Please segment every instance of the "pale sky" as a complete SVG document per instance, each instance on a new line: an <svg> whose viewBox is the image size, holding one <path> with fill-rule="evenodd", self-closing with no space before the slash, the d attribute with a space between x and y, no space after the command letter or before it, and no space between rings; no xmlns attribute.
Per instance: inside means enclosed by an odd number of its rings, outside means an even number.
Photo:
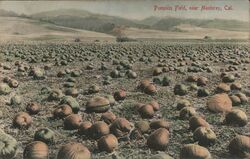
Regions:
<svg viewBox="0 0 250 159"><path fill-rule="evenodd" d="M221 19L234 19L244 21L249 21L249 0L167 0L139 0L135 1L131 0L102 0L90 1L84 0L86 1L0 1L0 9L4 9L13 11L19 13L31 14L39 12L60 9L76 9L89 11L93 13L103 14L122 17L132 19L143 19L152 16L164 17L166 16L186 18L212 19L218 18ZM189 11L162 11L154 11L155 6L161 7L172 6L174 10L175 5L186 5L187 7L194 6L199 6L197 7L205 6L220 7L223 9L220 11ZM225 10L224 7L225 5L232 6L233 10Z"/></svg>

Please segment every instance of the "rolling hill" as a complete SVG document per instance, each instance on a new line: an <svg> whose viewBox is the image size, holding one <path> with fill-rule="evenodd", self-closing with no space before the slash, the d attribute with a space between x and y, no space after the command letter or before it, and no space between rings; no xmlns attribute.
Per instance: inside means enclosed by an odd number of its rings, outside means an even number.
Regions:
<svg viewBox="0 0 250 159"><path fill-rule="evenodd" d="M249 30L249 24L250 23L241 21L233 20L228 20L218 19L208 20L192 19L188 19L174 18L168 17L170 18L164 18L159 20L158 18L154 18L156 19L154 24L151 25L152 30L153 29L160 30L168 30L179 25L183 24L187 24L198 27L207 28L219 29L223 30L236 31L244 31L248 32ZM151 16L151 22L153 18Z"/></svg>
<svg viewBox="0 0 250 159"><path fill-rule="evenodd" d="M74 28L88 30L106 33L112 33L112 30L117 26L123 26L141 28L145 28L148 26L141 24L135 22L135 21L113 16L94 14L86 11L70 9L63 9L59 10L44 12L32 15L31 16L32 19L35 19L48 22L57 25Z"/></svg>
<svg viewBox="0 0 250 159"><path fill-rule="evenodd" d="M5 17L15 17L19 15L14 12L1 9L0 10L0 16Z"/></svg>
<svg viewBox="0 0 250 159"><path fill-rule="evenodd" d="M170 31L162 30L146 29L130 28L126 28L124 31L124 35L130 38L143 39L156 39L160 40L169 39L202 39L206 36L212 37L214 39L249 39L249 35L248 32L232 31L218 29L210 28L203 28L194 26L187 24L183 24L176 26L176 30Z"/></svg>
<svg viewBox="0 0 250 159"><path fill-rule="evenodd" d="M249 39L249 23L240 21L216 19L210 20L187 19L168 17L163 18L157 17L149 17L142 20L132 20L119 17L97 14L82 10L68 9L52 10L31 15L19 15L13 12L0 10L0 22L2 26L0 28L0 40L12 39L19 40L25 39L26 40L43 40L72 41L74 38L79 37L87 41L97 39L109 40L114 41L116 35L123 35L131 38L140 39L148 38L149 39L202 39L206 36L209 36L215 39Z"/></svg>
<svg viewBox="0 0 250 159"><path fill-rule="evenodd" d="M82 42L83 41L93 41L97 39L103 41L101 40L108 41L114 41L115 37L112 36L107 34L89 31L58 26L52 24L31 19L22 18L18 17L0 17L0 25L1 23L0 32L0 42L21 41L49 41L58 42L71 41L73 42L76 38L80 38Z"/></svg>
<svg viewBox="0 0 250 159"><path fill-rule="evenodd" d="M32 19L36 19L49 22L54 24L68 27L88 30L107 33L110 33L115 27L120 26L130 27L144 29L151 29L158 30L171 31L175 30L176 26L183 24L187 24L198 27L207 28L219 29L233 31L244 31L249 32L249 23L241 21L233 20L214 19L212 20L190 19L167 17L159 18L161 17L149 17L142 20L132 20L114 16L103 15L91 13L87 11L82 10L68 9L61 9L57 10L39 13L30 16Z"/></svg>
<svg viewBox="0 0 250 159"><path fill-rule="evenodd" d="M68 16L85 17L90 16L88 15L93 15L93 14L87 11L83 10L67 9L61 9L59 10L55 10L43 12L37 13L30 16L33 18L38 19L42 19L51 18L59 16L64 16L64 15Z"/></svg>

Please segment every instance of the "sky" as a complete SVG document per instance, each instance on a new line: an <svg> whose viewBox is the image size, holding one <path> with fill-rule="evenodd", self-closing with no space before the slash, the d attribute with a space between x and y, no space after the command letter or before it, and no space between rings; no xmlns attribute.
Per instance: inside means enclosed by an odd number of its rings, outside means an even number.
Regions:
<svg viewBox="0 0 250 159"><path fill-rule="evenodd" d="M94 13L116 16L132 19L136 19L140 20L152 16L165 17L167 16L184 18L207 19L234 19L244 21L249 21L249 0L167 0L138 0L136 1L130 0L83 0L81 1L0 1L0 9L4 9L13 11L18 13L31 14L46 11L61 9L76 9L85 10ZM223 10L212 10L214 9L200 11L201 6L204 6L212 8L219 7ZM175 6L182 6L185 5L187 10L179 10L175 11ZM192 6L199 7L199 9L194 11L193 11L188 8ZM171 8L172 6L172 10L162 10L162 8ZM229 10L225 10L224 8L227 4Z"/></svg>

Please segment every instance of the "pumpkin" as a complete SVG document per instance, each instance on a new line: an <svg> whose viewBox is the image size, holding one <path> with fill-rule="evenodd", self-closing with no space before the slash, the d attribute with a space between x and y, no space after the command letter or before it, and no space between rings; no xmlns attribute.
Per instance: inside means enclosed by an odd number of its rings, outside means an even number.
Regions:
<svg viewBox="0 0 250 159"><path fill-rule="evenodd" d="M98 97L94 97L89 100L86 105L86 111L92 113L90 112L101 113L108 111L110 107L110 103L109 100L103 97L96 96Z"/></svg>
<svg viewBox="0 0 250 159"><path fill-rule="evenodd" d="M147 142L148 147L155 150L165 150L167 145L169 141L169 133L167 129L163 128L160 128L156 130L148 137Z"/></svg>
<svg viewBox="0 0 250 159"><path fill-rule="evenodd" d="M202 117L196 116L194 116L190 118L189 121L189 128L194 131L196 129L201 126L205 127L209 127L209 125Z"/></svg>
<svg viewBox="0 0 250 159"><path fill-rule="evenodd" d="M148 104L147 104L143 106L138 109L138 111L142 118L152 118L153 117L155 112L154 113L154 109L152 105Z"/></svg>
<svg viewBox="0 0 250 159"><path fill-rule="evenodd" d="M212 158L210 152L204 147L198 145L192 144L187 144L186 146L185 144L181 150L180 155L180 159L210 159Z"/></svg>
<svg viewBox="0 0 250 159"><path fill-rule="evenodd" d="M108 134L108 135L101 137L98 141L98 147L100 151L112 152L113 151L117 148L118 148L118 141L116 137L112 134Z"/></svg>
<svg viewBox="0 0 250 159"><path fill-rule="evenodd" d="M232 102L228 95L224 93L220 93L222 94L217 94L213 96L208 100L207 105L209 110L213 112L219 113L226 112L230 112L232 108Z"/></svg>
<svg viewBox="0 0 250 159"><path fill-rule="evenodd" d="M75 114L72 114L68 116L64 119L64 128L67 130L73 130L78 129L82 121L82 119L79 115Z"/></svg>
<svg viewBox="0 0 250 159"><path fill-rule="evenodd" d="M97 139L98 139L103 136L109 134L110 132L109 126L104 122L103 121L99 121L95 123L89 128L89 134L92 138Z"/></svg>
<svg viewBox="0 0 250 159"><path fill-rule="evenodd" d="M236 155L243 158L250 158L250 137L248 136L240 135L238 135L230 141L228 148L229 148L229 152L234 155Z"/></svg>
<svg viewBox="0 0 250 159"><path fill-rule="evenodd" d="M128 134L132 128L130 122L124 118L118 118L111 124L110 129L113 134L118 137L121 137Z"/></svg>
<svg viewBox="0 0 250 159"><path fill-rule="evenodd" d="M13 126L19 128L27 128L31 125L32 121L32 119L30 115L28 113L24 112L21 112L17 114L14 118L13 122Z"/></svg>
<svg viewBox="0 0 250 159"><path fill-rule="evenodd" d="M36 141L41 141L47 144L49 144L53 143L55 138L55 134L51 129L47 128L43 128L41 129L40 129L35 132L34 139Z"/></svg>
<svg viewBox="0 0 250 159"><path fill-rule="evenodd" d="M89 159L91 158L91 154L87 147L86 147L80 143L79 143L71 142L73 143L69 143L61 147L57 155L57 159Z"/></svg>
<svg viewBox="0 0 250 159"><path fill-rule="evenodd" d="M11 159L15 157L16 156L17 148L17 143L16 139L9 135L4 132L5 131L0 130L0 158L3 159Z"/></svg>
<svg viewBox="0 0 250 159"><path fill-rule="evenodd" d="M194 131L193 136L194 141L198 141L199 145L203 145L206 146L211 144L215 142L216 138L216 135L210 128L206 127L201 127L203 126L199 127Z"/></svg>
<svg viewBox="0 0 250 159"><path fill-rule="evenodd" d="M227 113L225 119L225 123L232 125L240 126L244 126L248 123L248 119L246 113L243 111L239 109L233 109L231 112Z"/></svg>
<svg viewBox="0 0 250 159"><path fill-rule="evenodd" d="M57 118L62 119L72 114L73 113L72 109L69 105L65 104L58 106L53 112L54 119L55 118Z"/></svg>
<svg viewBox="0 0 250 159"><path fill-rule="evenodd" d="M48 159L49 157L49 150L48 146L44 143L40 141L36 141L34 142L33 142L27 145L24 150L23 154L23 158L26 159Z"/></svg>

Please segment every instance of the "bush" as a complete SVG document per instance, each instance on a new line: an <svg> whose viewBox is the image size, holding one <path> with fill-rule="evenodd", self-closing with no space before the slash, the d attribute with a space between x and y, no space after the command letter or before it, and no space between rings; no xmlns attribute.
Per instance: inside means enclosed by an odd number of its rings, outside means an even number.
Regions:
<svg viewBox="0 0 250 159"><path fill-rule="evenodd" d="M80 42L81 41L80 38L77 38L73 41L76 42Z"/></svg>
<svg viewBox="0 0 250 159"><path fill-rule="evenodd" d="M205 36L204 39L207 40L211 40L213 38L209 36Z"/></svg>
<svg viewBox="0 0 250 159"><path fill-rule="evenodd" d="M118 36L116 39L117 42L133 42L137 40L133 39L132 39L125 36Z"/></svg>

